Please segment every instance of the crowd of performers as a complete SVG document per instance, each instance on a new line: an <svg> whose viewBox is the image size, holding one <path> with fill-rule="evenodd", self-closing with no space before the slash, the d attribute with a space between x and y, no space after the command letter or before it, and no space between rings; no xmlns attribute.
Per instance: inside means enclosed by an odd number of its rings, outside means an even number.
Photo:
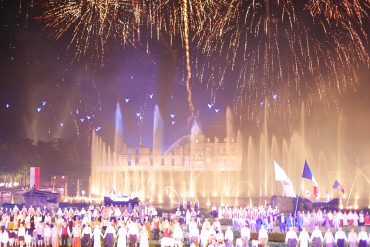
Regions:
<svg viewBox="0 0 370 247"><path fill-rule="evenodd" d="M232 224L235 230L246 222L247 222L252 231L258 232L262 225L269 231L272 232L275 226L279 227L280 232L286 232L291 227L296 227L300 231L304 228L311 232L314 230L315 226L320 226L328 228L333 226L336 231L340 227L363 226L370 226L370 216L369 212L351 210L342 212L341 210L335 211L326 210L308 211L304 212L298 211L296 214L292 213L287 214L280 213L278 208L272 208L271 206L263 207L265 206L255 207L251 206L245 207L239 207L227 206L219 207L213 206L212 208L211 215L220 219L225 218L232 219Z"/></svg>
<svg viewBox="0 0 370 247"><path fill-rule="evenodd" d="M20 208L0 209L1 222L0 241L2 246L71 246L75 247L84 246L98 247L103 246L114 247L132 246L149 247L149 240L159 240L162 246L181 246L185 243L195 246L208 246L212 247L221 246L230 247L234 246L241 247L263 245L268 244L268 232L278 231L286 232L286 242L289 247L299 245L303 247L311 244L315 247L323 246L330 247L335 245L342 247L347 243L351 247L357 246L366 247L369 242L369 236L366 230L366 226L370 226L370 218L369 213L353 211L332 211L301 212L285 215L276 208L265 206L256 207L252 206L212 206L209 214L201 214L198 201L194 203L194 208L189 201L185 205L181 202L175 212L158 214L157 210L151 205L128 206L123 207L115 206L91 206L79 210L70 208L51 210L45 208ZM250 241L252 232L258 233L258 239ZM236 231L240 233L240 237L233 239ZM360 226L361 230L354 231L355 226ZM321 231L324 227L329 230L325 233ZM343 229L351 229L347 235Z"/></svg>

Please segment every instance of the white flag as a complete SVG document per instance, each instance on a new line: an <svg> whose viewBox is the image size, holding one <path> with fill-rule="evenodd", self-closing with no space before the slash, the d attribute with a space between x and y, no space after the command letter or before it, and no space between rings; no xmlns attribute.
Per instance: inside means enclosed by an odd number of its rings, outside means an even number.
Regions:
<svg viewBox="0 0 370 247"><path fill-rule="evenodd" d="M276 161L274 161L275 176L275 180L281 182L285 193L287 197L296 197L296 195L294 192L293 184L292 182L283 169L278 165Z"/></svg>

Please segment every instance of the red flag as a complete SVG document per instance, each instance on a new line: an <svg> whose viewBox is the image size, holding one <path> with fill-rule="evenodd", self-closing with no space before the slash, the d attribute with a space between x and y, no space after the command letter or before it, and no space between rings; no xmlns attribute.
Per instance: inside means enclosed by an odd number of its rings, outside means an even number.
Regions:
<svg viewBox="0 0 370 247"><path fill-rule="evenodd" d="M313 189L314 187L314 194L315 198L318 197L318 193L319 193L318 187L314 186Z"/></svg>

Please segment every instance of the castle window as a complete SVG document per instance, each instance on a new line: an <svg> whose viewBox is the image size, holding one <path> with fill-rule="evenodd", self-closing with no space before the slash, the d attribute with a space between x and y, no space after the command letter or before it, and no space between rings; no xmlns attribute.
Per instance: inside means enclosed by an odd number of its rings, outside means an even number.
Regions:
<svg viewBox="0 0 370 247"><path fill-rule="evenodd" d="M172 158L172 166L175 166L175 160L176 159Z"/></svg>
<svg viewBox="0 0 370 247"><path fill-rule="evenodd" d="M163 157L161 160L161 165L164 166L165 164L165 159Z"/></svg>

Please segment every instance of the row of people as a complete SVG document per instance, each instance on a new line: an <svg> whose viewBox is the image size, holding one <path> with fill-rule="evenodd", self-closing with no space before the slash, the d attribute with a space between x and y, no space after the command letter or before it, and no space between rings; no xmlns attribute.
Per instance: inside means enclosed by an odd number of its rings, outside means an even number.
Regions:
<svg viewBox="0 0 370 247"><path fill-rule="evenodd" d="M317 225L310 236L304 227L300 232L298 237L297 233L292 226L286 234L285 241L288 247L295 247L299 241L299 247L308 247L311 242L313 247L319 247L323 246L328 247L332 247L335 245L338 247L344 247L347 242L349 247L366 247L369 242L370 237L366 231L365 227L361 227L361 230L357 234L352 227L347 236L341 227L334 234L329 227L323 236L323 234Z"/></svg>
<svg viewBox="0 0 370 247"><path fill-rule="evenodd" d="M350 210L341 210L335 211L327 210L319 210L310 212L308 211L298 213L304 218L314 218L316 222L322 224L326 222L326 221L332 225L336 224L339 226L359 226L366 225L370 226L370 216L369 212ZM257 207L252 205L244 207L236 206L222 206L218 207L213 204L211 211L211 215L220 219L224 218L228 219L241 218L248 218L248 219L261 217L265 217L269 215L273 215L275 217L279 215L279 210L277 207L273 208L270 206L259 206Z"/></svg>
<svg viewBox="0 0 370 247"><path fill-rule="evenodd" d="M179 209L174 215L172 219L158 217L155 207L144 205L130 207L104 206L90 206L88 210L66 209L51 210L36 208L25 208L19 209L16 207L10 210L4 210L0 211L2 232L1 239L10 245L20 245L49 243L58 236L59 241L65 243L76 238L78 244L78 236L83 243L84 235L87 240L89 226L93 232L90 235L91 243L95 242L92 234L95 230L96 226L101 230L104 241L113 242L109 239L116 239L120 228L125 227L129 230L129 226L133 221L138 227L140 233L143 228L147 233L148 239L159 240L160 235L169 238L174 236L183 236L180 230L183 226L189 239L201 239L202 233L198 229L198 225L202 222L202 230L220 235L222 233L220 222L217 217L211 225L212 229L204 226L210 224L208 220L201 222L197 216L198 213L191 213L182 226L180 219L183 214ZM286 218L284 214L279 214L278 208L264 207L235 207L232 215L233 223L231 227L236 228L242 232L258 232L262 229L266 231L273 231L274 225L283 223L283 227L282 231L286 231L286 228L295 226L300 230L306 228L309 232L312 224L317 225L319 221L324 215L329 215L329 213L319 211L304 214L299 212L295 218L291 213ZM300 215L308 215L310 224L299 224L298 220ZM113 236L105 234L111 225L114 229ZM67 224L67 229L62 230L65 224ZM221 237L214 236L213 240ZM186 216L190 210L186 210ZM196 211L190 208L192 212ZM326 216L324 218L331 219Z"/></svg>

